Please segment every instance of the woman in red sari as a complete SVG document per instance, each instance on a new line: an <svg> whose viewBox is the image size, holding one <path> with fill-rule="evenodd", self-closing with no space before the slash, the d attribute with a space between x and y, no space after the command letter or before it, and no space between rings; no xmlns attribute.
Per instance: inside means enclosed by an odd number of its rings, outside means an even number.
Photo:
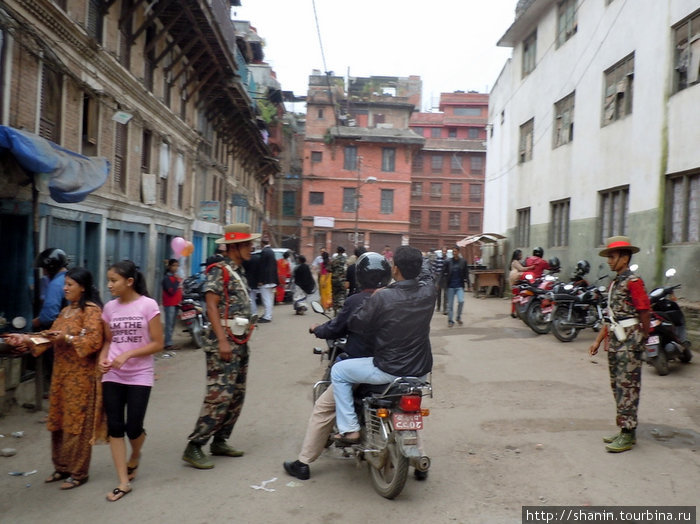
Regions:
<svg viewBox="0 0 700 524"><path fill-rule="evenodd" d="M287 279L291 278L291 266L289 261L290 251L285 251L282 258L277 261L277 266L278 280L279 284L276 288L276 303L283 303L284 301L285 293L287 289L286 282L287 284Z"/></svg>

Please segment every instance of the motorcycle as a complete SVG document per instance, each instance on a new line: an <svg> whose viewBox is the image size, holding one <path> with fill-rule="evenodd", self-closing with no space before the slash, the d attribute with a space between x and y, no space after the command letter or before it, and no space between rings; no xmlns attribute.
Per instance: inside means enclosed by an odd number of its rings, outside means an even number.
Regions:
<svg viewBox="0 0 700 524"><path fill-rule="evenodd" d="M346 455L354 456L358 463L367 462L373 487L377 493L388 499L396 498L403 489L407 479L409 466L414 467L416 479L425 479L431 464L430 458L425 455L420 432L423 428L423 417L429 416L429 410L421 406L422 396L432 396L432 388L430 383L415 377L399 377L389 384L375 385L359 384L354 392L354 403L360 425L360 443L349 445L336 443L336 447L342 447ZM313 353L328 357L329 364L322 380L314 384L314 399L330 385L330 370L340 353L344 343L328 340L328 351L316 347ZM320 304L314 300L311 304L313 310L330 318Z"/></svg>
<svg viewBox="0 0 700 524"><path fill-rule="evenodd" d="M690 362L692 358L691 344L687 337L685 318L683 313L677 303L674 291L682 286L679 284L674 284L653 289L649 294L651 306L650 333L646 343L647 355L647 362L653 365L659 376L666 376L669 372L668 361L673 360L678 360L684 363ZM665 274L668 279L675 275L675 269L671 268Z"/></svg>
<svg viewBox="0 0 700 524"><path fill-rule="evenodd" d="M180 310L179 316L181 320L185 325L185 331L189 332L191 336L193 344L198 348L204 347L205 341L205 337L207 337L211 328L210 323L206 314L206 308L203 295L201 290L204 282L203 271L187 278L183 282L183 297L179 306Z"/></svg>
<svg viewBox="0 0 700 524"><path fill-rule="evenodd" d="M591 286L583 277L585 276L578 270L574 275L572 282L560 288L555 288L549 297L553 305L552 316L552 332L557 339L563 342L574 341L581 329L590 328L597 332L603 327L605 309L607 305L607 297L605 293L606 288L598 284L609 275L600 276Z"/></svg>

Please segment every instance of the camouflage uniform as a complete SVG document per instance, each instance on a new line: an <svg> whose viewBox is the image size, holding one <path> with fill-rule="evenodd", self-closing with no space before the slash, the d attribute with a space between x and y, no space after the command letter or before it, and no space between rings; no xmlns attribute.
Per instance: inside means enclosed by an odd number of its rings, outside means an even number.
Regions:
<svg viewBox="0 0 700 524"><path fill-rule="evenodd" d="M608 355L610 382L617 408L617 425L623 429L634 430L637 426L637 413L640 395L641 382L642 353L644 349L644 335L639 323L625 329L627 337L624 342L618 341L610 328L606 342ZM632 272L628 270L616 277L611 284L612 288L609 307L613 312L616 322L626 319L633 318L638 319L638 314L632 303L631 297L628 287L630 281L642 280Z"/></svg>
<svg viewBox="0 0 700 524"><path fill-rule="evenodd" d="M346 290L345 286L346 278L346 266L347 258L345 254L338 254L331 262L331 272L332 300L333 308L336 313L342 308L346 297Z"/></svg>
<svg viewBox="0 0 700 524"><path fill-rule="evenodd" d="M193 443L204 446L213 435L215 441L228 439L240 414L245 396L247 371L249 358L248 344L237 345L226 332L233 351L231 359L228 363L220 358L217 338L212 331L204 347L206 358L207 377L206 394L194 431L188 438ZM211 268L207 274L206 281L203 285L203 293L214 292L220 297L219 306L219 318L231 318L238 316L246 318L251 322L251 304L245 289L246 281L242 268L236 265L231 259L225 258L223 262ZM226 315L223 272L226 264L241 276L240 280L231 275L228 282L229 310Z"/></svg>

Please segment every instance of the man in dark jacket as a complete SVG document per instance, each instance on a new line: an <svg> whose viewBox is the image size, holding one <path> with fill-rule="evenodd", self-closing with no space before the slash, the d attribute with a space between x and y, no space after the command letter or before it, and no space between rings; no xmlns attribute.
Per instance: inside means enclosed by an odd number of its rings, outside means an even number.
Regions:
<svg viewBox="0 0 700 524"><path fill-rule="evenodd" d="M429 337L430 323L435 305L436 291L429 265L424 266L422 254L418 249L408 246L401 246L395 252L392 273L395 282L375 293L359 307L348 322L348 328L354 332L363 332L372 342L374 357L344 360L333 366L331 374L336 405L336 421L340 434L335 437L340 443L351 444L359 441L359 425L353 404L352 388L355 383L381 384L388 383L401 376L413 376L422 377L431 371L433 361Z"/></svg>
<svg viewBox="0 0 700 524"><path fill-rule="evenodd" d="M454 256L447 261L443 269L443 276L446 282L446 298L448 317L448 327L453 327L454 323L454 298L457 297L458 304L456 320L459 325L463 324L461 317L464 304L464 287L469 285L469 271L465 260L460 256L459 247L455 246L452 251Z"/></svg>

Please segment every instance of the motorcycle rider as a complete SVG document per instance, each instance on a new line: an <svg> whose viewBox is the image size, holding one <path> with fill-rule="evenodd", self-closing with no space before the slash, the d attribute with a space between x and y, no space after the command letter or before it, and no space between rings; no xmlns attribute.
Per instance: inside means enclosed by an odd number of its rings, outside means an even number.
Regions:
<svg viewBox="0 0 700 524"><path fill-rule="evenodd" d="M339 433L333 437L338 444L347 445L358 443L360 439L359 426L353 403L353 383L383 384L392 382L395 378L403 376L423 377L431 371L433 361L429 337L430 323L435 305L436 291L429 265L424 263L421 251L409 246L400 246L395 250L392 274L395 282L376 292L360 306L347 323L351 331L363 332L371 342L374 356L341 361L332 367L331 375L336 405L336 419Z"/></svg>
<svg viewBox="0 0 700 524"><path fill-rule="evenodd" d="M525 262L525 266L533 266L532 272L535 279L540 278L545 270L550 269L550 265L547 261L542 258L544 253L543 247L536 247L533 251L532 256L528 257Z"/></svg>
<svg viewBox="0 0 700 524"><path fill-rule="evenodd" d="M372 352L364 331L348 331L348 320L354 313L372 294L376 289L386 286L391 278L391 266L383 256L374 252L368 252L360 255L356 262L356 275L359 291L348 297L338 315L331 320L321 325L314 325L309 328L309 332L322 339L336 339L347 335L344 358L372 357ZM324 449L335 420L335 404L332 386L329 386L316 401L307 425L306 434L297 460L284 462L283 466L287 473L301 480L307 480L310 476L309 464L317 459Z"/></svg>
<svg viewBox="0 0 700 524"><path fill-rule="evenodd" d="M607 452L623 452L631 449L636 443L637 414L641 385L642 353L645 349L644 344L650 330L650 303L642 280L630 270L629 266L632 254L639 252L639 248L631 244L627 236L614 236L607 239L607 247L599 252L600 256L607 257L609 268L618 274L610 284L608 308L611 312L611 317L588 350L591 356L597 354L601 342L605 339L605 348L608 352L610 380L617 408L617 424L620 428L619 434L604 438Z"/></svg>

